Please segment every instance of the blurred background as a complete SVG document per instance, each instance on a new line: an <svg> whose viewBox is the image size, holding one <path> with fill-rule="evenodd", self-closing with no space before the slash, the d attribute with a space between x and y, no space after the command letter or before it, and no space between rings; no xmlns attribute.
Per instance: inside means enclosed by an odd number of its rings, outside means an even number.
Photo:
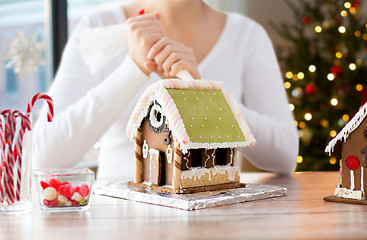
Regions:
<svg viewBox="0 0 367 240"><path fill-rule="evenodd" d="M338 170L338 156L329 157L324 153L324 149L330 139L334 137L367 100L367 64L366 60L367 42L367 4L359 0L270 0L205 0L213 7L219 10L239 12L255 20L264 26L273 42L278 57L290 103L300 135L300 151L297 168L298 171L325 171ZM99 4L124 0L0 0L0 109L17 109L25 111L28 102L35 93L46 92L51 83L58 66L64 45L74 28L85 12ZM95 157L89 154L86 159Z"/></svg>

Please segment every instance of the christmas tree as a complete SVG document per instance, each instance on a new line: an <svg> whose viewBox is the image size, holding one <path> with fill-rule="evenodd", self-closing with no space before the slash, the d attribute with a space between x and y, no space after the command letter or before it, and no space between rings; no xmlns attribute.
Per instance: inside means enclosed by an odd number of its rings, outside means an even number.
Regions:
<svg viewBox="0 0 367 240"><path fill-rule="evenodd" d="M286 2L294 12L295 23L284 23L273 26L280 35L290 43L287 47L278 52L279 61L283 72L290 105L295 117L300 136L300 151L297 170L339 170L339 156L330 157L324 153L325 147L330 139L334 137L357 111L367 99L367 63L366 59L367 45L367 23L361 12L361 1L323 0L306 1L302 0L295 4L289 1Z"/></svg>

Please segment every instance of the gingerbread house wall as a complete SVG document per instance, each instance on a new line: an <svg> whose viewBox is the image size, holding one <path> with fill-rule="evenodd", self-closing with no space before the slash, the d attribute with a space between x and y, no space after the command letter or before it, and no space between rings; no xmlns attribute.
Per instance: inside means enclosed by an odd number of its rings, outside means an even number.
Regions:
<svg viewBox="0 0 367 240"><path fill-rule="evenodd" d="M172 156L173 158L174 143L171 136L170 138L171 142L168 146L164 144L163 140L168 137L166 132L158 133L156 134L149 125L147 119L144 119L141 126L142 131L141 142L144 143L144 140L148 145L149 149L154 149L159 151L165 154L169 145L172 150ZM164 171L165 185L172 185L173 179L173 160L170 164L167 160L167 157L165 157L163 162L159 164L165 164L164 168L162 165L155 167L163 167ZM148 156L145 158L143 158L142 165L142 177L143 181L151 182L151 177L157 177L152 175L150 161L150 154L148 151Z"/></svg>
<svg viewBox="0 0 367 240"><path fill-rule="evenodd" d="M350 169L346 166L346 158L349 156L355 156L359 161L359 165L357 169L352 172L354 180L354 190L361 190L361 184L365 190L367 183L367 171L366 169L367 165L364 160L366 155L361 153L361 151L363 148L367 146L367 139L366 135L367 123L367 119L365 119L348 137L346 141L342 143L342 159L341 163L342 173L342 188L346 188L350 189L352 184L351 181L351 173ZM363 184L360 183L363 181Z"/></svg>

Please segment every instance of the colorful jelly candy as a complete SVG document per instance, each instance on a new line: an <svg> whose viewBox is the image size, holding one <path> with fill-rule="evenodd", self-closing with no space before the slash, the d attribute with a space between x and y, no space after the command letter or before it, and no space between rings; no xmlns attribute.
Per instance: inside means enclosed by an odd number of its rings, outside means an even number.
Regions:
<svg viewBox="0 0 367 240"><path fill-rule="evenodd" d="M40 184L43 190L43 204L48 207L60 207L79 206L83 206L87 205L88 201L88 197L90 190L89 186L85 184L80 186L74 186L68 182L62 182L59 180L54 178L50 178L48 182L40 181Z"/></svg>

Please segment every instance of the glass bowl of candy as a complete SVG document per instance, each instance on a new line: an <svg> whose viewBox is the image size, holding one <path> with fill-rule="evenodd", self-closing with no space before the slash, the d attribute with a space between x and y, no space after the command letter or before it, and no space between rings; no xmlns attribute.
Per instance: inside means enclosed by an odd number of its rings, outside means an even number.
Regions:
<svg viewBox="0 0 367 240"><path fill-rule="evenodd" d="M33 178L32 186L35 186L34 191L36 192L40 208L45 211L55 212L66 211L82 211L88 209L91 200L92 190L95 178L94 172L86 168L79 169L58 169L36 170L32 170Z"/></svg>

